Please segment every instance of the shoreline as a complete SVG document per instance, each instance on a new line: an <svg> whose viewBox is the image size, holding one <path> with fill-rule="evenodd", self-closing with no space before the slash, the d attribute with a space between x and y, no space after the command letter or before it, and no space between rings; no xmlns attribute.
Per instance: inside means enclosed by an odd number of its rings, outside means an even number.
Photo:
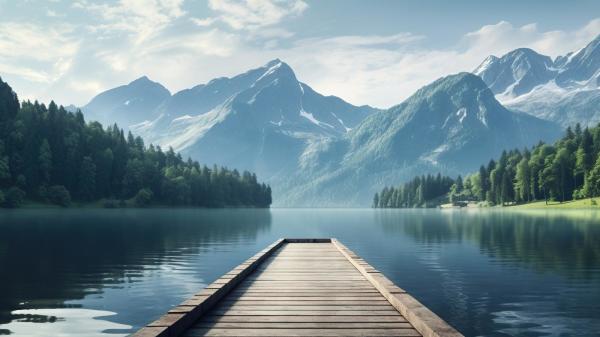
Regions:
<svg viewBox="0 0 600 337"><path fill-rule="evenodd" d="M210 207L204 207L189 205L176 205L158 204L145 206L143 207L134 205L128 202L123 206L118 205L113 207L107 207L105 204L105 200L96 201L87 203L74 202L67 206L62 206L49 203L44 203L33 201L25 201L20 207L12 208L1 208L7 210L22 210L29 209L27 210L46 209L62 209L66 210L71 209L117 209L187 209L193 208L198 209L268 209L272 207L259 207L246 205L236 206Z"/></svg>

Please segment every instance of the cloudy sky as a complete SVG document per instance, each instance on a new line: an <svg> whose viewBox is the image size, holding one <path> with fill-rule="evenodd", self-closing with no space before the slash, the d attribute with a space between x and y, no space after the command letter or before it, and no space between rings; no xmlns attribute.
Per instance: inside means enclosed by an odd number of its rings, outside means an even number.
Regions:
<svg viewBox="0 0 600 337"><path fill-rule="evenodd" d="M500 55L517 47L530 47L541 53L554 57L582 47L600 33L600 1L589 0L569 1L370 1L336 0L321 1L299 0L284 1L274 0L123 0L103 1L81 0L70 1L54 0L0 0L0 77L11 84L20 97L48 102L51 98L63 105L82 105L100 91L129 82L143 75L161 83L173 92L223 76L231 76L279 58L291 65L299 79L322 93L340 96L352 103L386 107L400 102L420 87L437 78L452 73L472 70L489 54Z"/></svg>

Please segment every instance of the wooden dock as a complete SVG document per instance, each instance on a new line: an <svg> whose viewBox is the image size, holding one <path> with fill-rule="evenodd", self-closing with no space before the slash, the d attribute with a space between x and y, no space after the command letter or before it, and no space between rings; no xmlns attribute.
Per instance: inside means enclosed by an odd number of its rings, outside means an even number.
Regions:
<svg viewBox="0 0 600 337"><path fill-rule="evenodd" d="M395 336L458 337L462 335L432 312L335 239L280 239L229 272L192 297L133 335L137 337L210 336Z"/></svg>

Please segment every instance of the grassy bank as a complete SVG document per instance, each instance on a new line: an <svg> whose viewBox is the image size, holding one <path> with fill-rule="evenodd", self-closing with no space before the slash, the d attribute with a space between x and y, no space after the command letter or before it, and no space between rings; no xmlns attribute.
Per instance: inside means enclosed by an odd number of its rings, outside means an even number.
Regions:
<svg viewBox="0 0 600 337"><path fill-rule="evenodd" d="M546 202L542 201L512 206L508 206L511 208L526 209L600 209L600 198L588 198L586 199L567 201L560 203L561 202L549 201L547 205Z"/></svg>

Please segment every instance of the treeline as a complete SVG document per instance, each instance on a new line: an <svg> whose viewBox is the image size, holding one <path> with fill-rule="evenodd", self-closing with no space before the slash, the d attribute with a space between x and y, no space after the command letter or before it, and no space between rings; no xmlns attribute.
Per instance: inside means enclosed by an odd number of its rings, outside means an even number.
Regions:
<svg viewBox="0 0 600 337"><path fill-rule="evenodd" d="M20 104L17 96L8 85L0 80L0 205L7 207L18 207L26 200L68 206L72 201L85 202L104 201L106 207L116 207L128 205L145 206L154 204L184 206L213 207L237 206L268 207L271 203L271 187L259 182L254 174L215 166L209 168L189 159L185 160L171 149L164 153L159 146L145 146L142 139L131 134L125 136L123 130L114 125L105 129L97 122L86 123L81 112L71 113L51 102L47 107L42 103L25 101Z"/></svg>
<svg viewBox="0 0 600 337"><path fill-rule="evenodd" d="M582 129L578 123L574 128L567 128L565 136L552 145L540 143L531 149L504 151L497 161L492 160L486 165L482 165L477 173L469 175L463 180L460 176L449 185L445 192L450 201L479 201L494 205L517 204L543 200L547 202L550 200L562 202L575 199L600 196L600 124L595 127ZM388 202L382 205L379 200L376 207L421 207L424 203L398 204ZM402 196L406 184L395 189ZM382 198L383 191L375 196L376 200ZM384 188L388 195L391 188Z"/></svg>
<svg viewBox="0 0 600 337"><path fill-rule="evenodd" d="M455 181L451 178L446 176L442 177L438 172L437 176L430 175L417 177L397 187L384 187L382 191L375 194L373 202L373 207L378 208L403 208L426 207L438 204L437 200L444 197Z"/></svg>

